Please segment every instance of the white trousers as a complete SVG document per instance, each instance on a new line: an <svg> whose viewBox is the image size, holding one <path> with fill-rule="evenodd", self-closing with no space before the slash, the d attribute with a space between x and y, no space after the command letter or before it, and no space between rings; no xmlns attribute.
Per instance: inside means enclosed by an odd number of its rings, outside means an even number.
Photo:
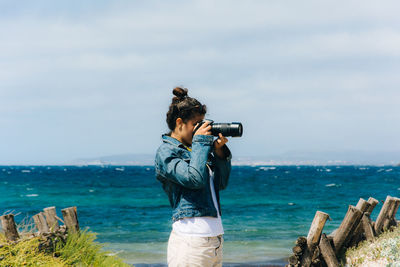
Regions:
<svg viewBox="0 0 400 267"><path fill-rule="evenodd" d="M168 245L168 267L222 267L223 235L212 237L200 237L179 235L172 231L169 238Z"/></svg>

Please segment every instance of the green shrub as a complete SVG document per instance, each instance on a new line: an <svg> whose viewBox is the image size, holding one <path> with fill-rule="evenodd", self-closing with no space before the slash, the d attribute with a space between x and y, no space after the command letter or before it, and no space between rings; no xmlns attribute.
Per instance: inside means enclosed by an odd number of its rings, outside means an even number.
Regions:
<svg viewBox="0 0 400 267"><path fill-rule="evenodd" d="M102 244L95 242L96 234L85 230L78 233L68 235L65 242L54 243L54 248L52 253L39 251L40 238L36 237L22 240L16 244L8 243L3 234L0 234L0 254L0 266L42 266L55 267L76 266L105 267L125 267L130 266L115 256L108 256L108 252L102 250Z"/></svg>
<svg viewBox="0 0 400 267"><path fill-rule="evenodd" d="M368 241L362 242L358 247L347 250L346 255L346 261L349 266L400 266L400 227L395 228L391 231L387 231L382 234L372 242Z"/></svg>
<svg viewBox="0 0 400 267"><path fill-rule="evenodd" d="M77 266L120 267L125 267L130 265L125 263L120 259L114 256L108 256L109 252L102 251L102 244L95 242L96 234L85 230L80 232L80 234L76 233L68 234L68 236L65 244L60 243L56 245L55 254L59 254L60 258L65 262L67 266Z"/></svg>

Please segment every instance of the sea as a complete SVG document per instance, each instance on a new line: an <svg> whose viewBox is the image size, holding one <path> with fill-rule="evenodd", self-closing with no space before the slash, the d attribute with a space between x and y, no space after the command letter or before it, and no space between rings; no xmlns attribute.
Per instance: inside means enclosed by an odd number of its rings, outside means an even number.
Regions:
<svg viewBox="0 0 400 267"><path fill-rule="evenodd" d="M228 187L221 192L222 219L225 231L224 240L224 266L249 266L284 265L298 236L306 236L316 211L328 212L331 220L326 223L324 232L329 233L339 226L347 210L349 205L356 205L359 199L373 197L381 201L372 214L372 219L376 218L386 196L400 196L400 167L392 166L233 166ZM47 207L56 206L58 216L62 218L61 209L76 205L80 227L97 233L97 241L103 244L105 250L122 258L128 263L137 266L166 266L167 241L171 230L171 209L167 198L155 176L154 166L105 166L0 166L0 214L13 213L17 222L26 225L32 222L31 217Z"/></svg>

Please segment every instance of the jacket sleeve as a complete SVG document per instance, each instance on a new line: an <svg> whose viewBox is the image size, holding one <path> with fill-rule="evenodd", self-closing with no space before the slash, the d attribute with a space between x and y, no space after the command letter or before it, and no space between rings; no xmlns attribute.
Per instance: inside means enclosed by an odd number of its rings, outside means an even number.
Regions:
<svg viewBox="0 0 400 267"><path fill-rule="evenodd" d="M225 145L223 147L225 155L227 155L226 158L221 158L214 153L215 160L216 164L216 170L218 174L219 182L219 188L220 190L224 190L227 186L228 185L231 168L231 160L232 156L230 151L228 147Z"/></svg>
<svg viewBox="0 0 400 267"><path fill-rule="evenodd" d="M158 151L156 162L160 162L156 167L158 172L166 179L191 189L199 189L205 186L209 177L208 170L206 164L208 157L208 155L211 151L213 140L213 136L203 135L195 135L193 138L192 145L191 158L189 162L187 162L176 153L169 151Z"/></svg>

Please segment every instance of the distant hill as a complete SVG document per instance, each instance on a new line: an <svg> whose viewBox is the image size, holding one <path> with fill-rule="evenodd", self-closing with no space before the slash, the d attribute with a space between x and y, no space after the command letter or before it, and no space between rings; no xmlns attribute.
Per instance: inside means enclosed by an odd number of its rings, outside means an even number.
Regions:
<svg viewBox="0 0 400 267"><path fill-rule="evenodd" d="M278 155L264 156L234 156L232 160L232 165L400 165L400 151L391 152L351 151L338 152L332 151L309 152L295 151L290 151ZM116 155L104 156L96 158L86 158L74 160L71 164L78 165L154 165L154 155L150 154L122 154Z"/></svg>
<svg viewBox="0 0 400 267"><path fill-rule="evenodd" d="M379 151L345 151L341 152L333 151L317 151L313 152L293 151L286 152L279 155L265 156L258 156L240 157L234 158L233 162L242 165L246 163L245 165L322 165L400 165L400 151L393 151L389 152Z"/></svg>

